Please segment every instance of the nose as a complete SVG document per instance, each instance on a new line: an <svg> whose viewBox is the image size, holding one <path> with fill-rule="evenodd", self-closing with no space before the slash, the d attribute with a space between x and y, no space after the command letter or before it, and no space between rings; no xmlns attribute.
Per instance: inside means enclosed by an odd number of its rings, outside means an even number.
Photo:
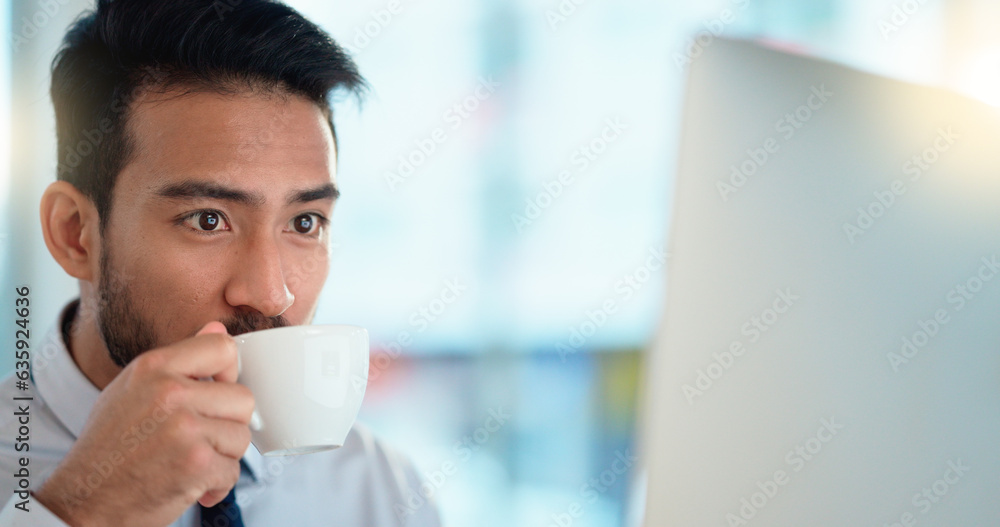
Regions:
<svg viewBox="0 0 1000 527"><path fill-rule="evenodd" d="M282 266L280 246L273 236L259 235L241 246L234 262L234 272L225 290L225 298L228 304L234 307L249 307L268 317L282 315L294 302L294 296L287 287Z"/></svg>

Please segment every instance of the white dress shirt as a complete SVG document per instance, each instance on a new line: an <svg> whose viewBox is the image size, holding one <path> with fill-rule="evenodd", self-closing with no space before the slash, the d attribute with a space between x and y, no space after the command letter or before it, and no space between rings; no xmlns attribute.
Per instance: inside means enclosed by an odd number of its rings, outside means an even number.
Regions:
<svg viewBox="0 0 1000 527"><path fill-rule="evenodd" d="M382 527L435 527L441 524L436 507L422 492L420 479L410 461L391 450L362 425L356 423L341 448L326 452L286 457L262 457L251 444L243 457L243 469L236 487L237 500L246 527L261 527L283 525L309 526ZM76 365L63 340L62 328L65 317L75 311L75 301L64 309L57 323L32 350L30 388L25 391L18 391L13 373L0 381L0 496L10 497L0 514L0 526L66 527L65 523L31 497L26 512L15 506L22 500L15 494L20 457L28 457L30 489L38 489L68 452L81 432L100 393ZM19 427L18 407L25 404L29 406L30 452L15 451ZM195 502L170 527L200 527L199 507ZM32 400L15 400L14 397L32 397Z"/></svg>

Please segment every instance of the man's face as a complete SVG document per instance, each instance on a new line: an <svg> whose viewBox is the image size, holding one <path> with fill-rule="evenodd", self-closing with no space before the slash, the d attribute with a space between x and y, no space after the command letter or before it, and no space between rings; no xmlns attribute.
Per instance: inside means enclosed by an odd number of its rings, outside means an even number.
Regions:
<svg viewBox="0 0 1000 527"><path fill-rule="evenodd" d="M193 335L204 324L215 319L225 323L231 334L284 325L310 323L328 271L329 237L327 226L335 199L335 154L331 132L319 107L298 96L256 95L226 95L198 92L181 96L145 95L134 104L129 124L136 146L132 160L121 172L114 187L110 217L103 235L99 285L99 317L102 334L114 361L122 367L140 353Z"/></svg>

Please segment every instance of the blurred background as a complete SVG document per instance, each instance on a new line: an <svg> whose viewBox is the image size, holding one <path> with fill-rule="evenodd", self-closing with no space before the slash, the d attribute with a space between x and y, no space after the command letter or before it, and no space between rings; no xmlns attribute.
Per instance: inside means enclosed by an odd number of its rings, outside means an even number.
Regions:
<svg viewBox="0 0 1000 527"><path fill-rule="evenodd" d="M571 519L574 526L633 526L642 503L642 478L638 463L624 472L613 470L636 454L637 411L642 380L643 351L655 336L667 285L663 279L686 66L719 34L756 39L888 76L947 87L1000 105L1000 4L986 0L719 0L692 2L673 0L367 0L363 1L295 0L287 2L327 29L353 55L372 89L361 103L345 96L334 111L340 146L338 178L343 194L333 220L333 265L315 322L360 324L370 330L373 346L371 377L361 419L418 462L449 526L550 526L576 502L582 512ZM52 260L42 242L37 217L38 199L55 174L55 134L48 92L48 67L69 22L92 2L77 0L2 0L0 15L0 115L5 125L0 131L0 305L12 305L15 286L30 285L39 335L78 288ZM0 354L0 374L12 369L13 353ZM13 339L13 328L1 328L4 343Z"/></svg>

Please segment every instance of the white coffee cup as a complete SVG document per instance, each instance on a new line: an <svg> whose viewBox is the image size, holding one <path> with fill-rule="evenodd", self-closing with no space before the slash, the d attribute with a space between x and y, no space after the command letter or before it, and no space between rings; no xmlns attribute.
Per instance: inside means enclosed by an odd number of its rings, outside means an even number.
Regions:
<svg viewBox="0 0 1000 527"><path fill-rule="evenodd" d="M274 328L234 336L239 352L239 371L238 382L248 387L254 395L256 406L250 425L252 442L261 454L268 456L293 455L324 451L341 447L358 414L367 383L369 363L369 341L367 331L362 327L346 325L310 325Z"/></svg>

